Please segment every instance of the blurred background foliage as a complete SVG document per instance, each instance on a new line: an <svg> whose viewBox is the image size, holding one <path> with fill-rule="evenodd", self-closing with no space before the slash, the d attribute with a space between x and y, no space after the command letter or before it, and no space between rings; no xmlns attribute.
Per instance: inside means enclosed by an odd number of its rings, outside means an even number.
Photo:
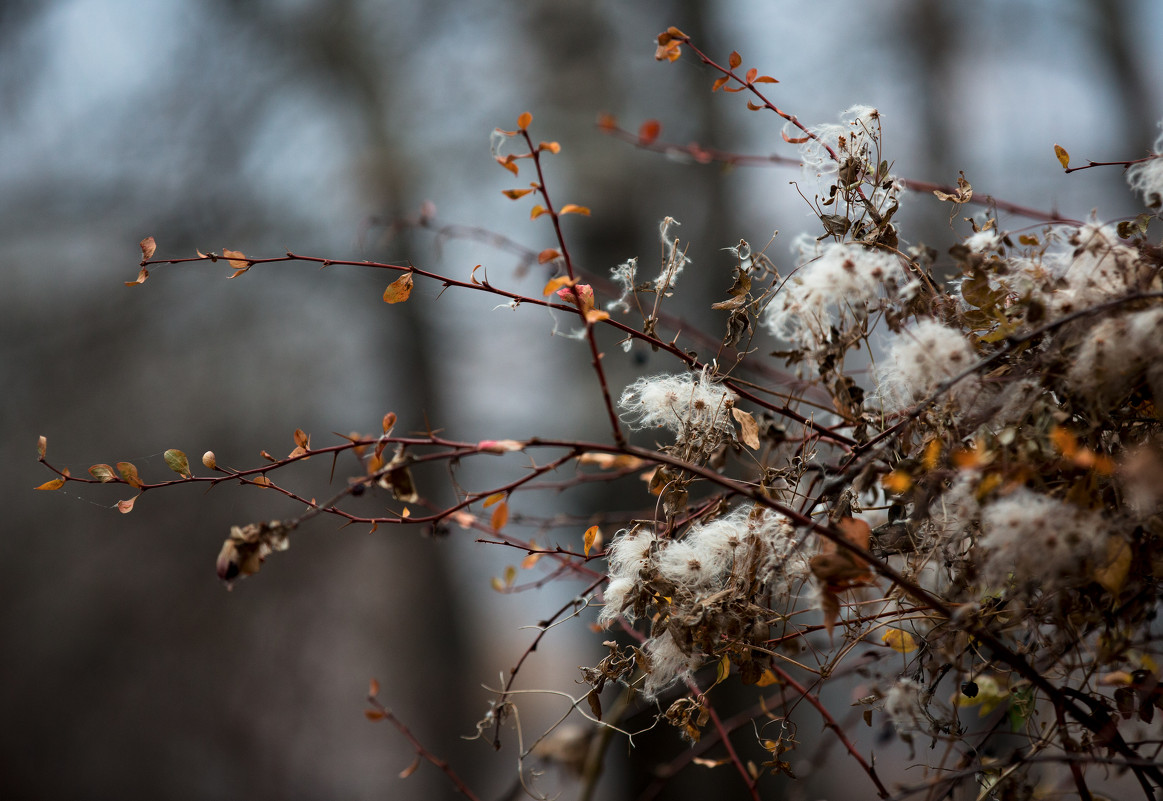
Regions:
<svg viewBox="0 0 1163 801"><path fill-rule="evenodd" d="M654 264L659 219L677 217L692 260L675 300L696 321L730 284L728 247L743 237L760 247L781 230L768 255L786 269L790 236L816 222L785 169L727 170L672 161L601 136L594 120L610 111L631 131L649 117L662 121L662 140L792 156L775 119L747 111L738 96L708 93L713 76L686 56L673 66L653 61L653 36L673 24L721 59L732 49L781 82L769 96L808 123L829 122L854 102L878 106L896 173L950 184L963 169L977 191L1074 216L1113 219L1139 210L1116 169L1062 176L1050 147L1060 141L1076 159L1129 159L1146 153L1163 113L1162 7L1147 0L983 0L977 3L652 0L398 0L6 0L0 7L0 368L4 390L0 468L7 500L0 549L0 796L7 798L451 798L453 790L429 765L404 782L395 777L412 756L396 733L364 722L362 696L372 675L399 716L487 798L505 793L515 760L461 738L486 709L487 691L533 636L520 629L580 588L499 597L488 584L514 557L475 546L465 531L434 541L417 530L362 531L316 520L257 576L227 594L214 576L214 556L230 525L295 514L276 496L222 486L205 498L191 489L149 494L124 518L109 487L31 492L50 476L35 465L36 435L48 436L50 460L81 474L92 463L132 460L147 477L165 475L164 449L215 450L221 464L253 466L261 449L289 453L297 426L323 445L333 431L375 431L384 412L396 411L402 431L438 427L454 438L605 434L582 345L548 336L553 322L536 310L493 310L494 299L445 294L419 281L411 302L387 308L379 297L390 276L352 268L260 267L229 283L226 264L162 268L134 289L139 239L155 235L161 258L229 248L257 257L288 251L347 259L407 260L462 279L480 262L493 278L537 294L545 275L514 276L515 258L476 242L435 243L429 232L387 231L383 225L433 202L442 221L495 229L537 250L554 244L549 226L499 194L516 183L489 158L489 132L532 110L534 137L562 143L547 178L554 200L591 206L594 217L565 224L577 262L598 274L633 255ZM575 689L576 666L599 659L598 635L562 627L532 663L522 685ZM898 214L905 240L949 246L948 208L916 196ZM546 508L583 514L640 502L588 492L546 498ZM658 357L624 356L610 344L615 393L631 374L668 368ZM322 498L327 464L300 465L294 479ZM601 797L629 797L628 766L614 764ZM531 731L560 708L548 702L523 721ZM440 473L420 490L439 498Z"/></svg>

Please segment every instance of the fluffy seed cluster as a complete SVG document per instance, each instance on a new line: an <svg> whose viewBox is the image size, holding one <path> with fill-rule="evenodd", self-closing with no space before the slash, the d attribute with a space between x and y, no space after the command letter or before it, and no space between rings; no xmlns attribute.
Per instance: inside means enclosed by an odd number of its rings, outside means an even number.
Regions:
<svg viewBox="0 0 1163 801"><path fill-rule="evenodd" d="M1163 205L1163 158L1159 157L1163 152L1163 132L1155 141L1152 154L1157 157L1133 165L1127 170L1126 179L1130 188L1141 196L1145 205L1152 209L1159 210ZM1163 121L1159 125L1163 129Z"/></svg>
<svg viewBox="0 0 1163 801"><path fill-rule="evenodd" d="M1099 514L1026 489L1021 489L984 507L981 516L982 535L978 543L982 558L979 563L982 581L991 588L1000 589L1013 583L1019 590L1041 588L1044 592L1059 589L1079 580L1087 580L1090 571L1083 569L1105 549L1108 527Z"/></svg>
<svg viewBox="0 0 1163 801"><path fill-rule="evenodd" d="M973 348L962 332L929 319L923 319L894 337L888 349L887 355L878 367L877 373L881 397L887 411L899 411L931 395L939 384L957 375L977 361ZM980 391L980 383L974 375L956 383L948 395L962 404L970 402Z"/></svg>
<svg viewBox="0 0 1163 801"><path fill-rule="evenodd" d="M1157 404L1163 401L1163 308L1157 307L1103 320L1091 329L1076 354L1068 376L1072 385L1093 399L1100 408L1106 408L1124 398L1134 384L1145 377Z"/></svg>
<svg viewBox="0 0 1163 801"><path fill-rule="evenodd" d="M666 428L677 435L692 432L728 434L733 430L730 412L736 396L729 389L713 382L705 372L697 374L688 373L640 378L624 390L619 400L626 422L634 428Z"/></svg>
<svg viewBox="0 0 1163 801"><path fill-rule="evenodd" d="M841 325L850 316L856 320L864 319L886 283L895 283L894 272L900 269L892 253L853 244L832 243L824 247L817 258L803 265L782 286L767 309L765 323L774 336L809 349L819 348L831 341L833 328Z"/></svg>
<svg viewBox="0 0 1163 801"><path fill-rule="evenodd" d="M620 531L608 551L609 582L599 622L606 626L622 614L632 620L652 609L660 610L658 595L667 599L644 650L652 658L642 692L651 698L701 665L707 654L698 644L719 631L750 631L759 612L749 594L787 594L792 584L808 577L808 561L796 551L795 529L787 519L757 506L744 505L715 520L690 527L680 539L663 539L642 527Z"/></svg>

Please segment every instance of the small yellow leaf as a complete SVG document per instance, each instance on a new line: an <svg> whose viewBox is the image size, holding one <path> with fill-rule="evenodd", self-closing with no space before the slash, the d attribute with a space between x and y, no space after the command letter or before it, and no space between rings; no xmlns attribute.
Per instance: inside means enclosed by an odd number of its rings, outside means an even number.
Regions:
<svg viewBox="0 0 1163 801"><path fill-rule="evenodd" d="M717 667L715 684L721 683L728 678L730 671L730 658L725 654L719 661Z"/></svg>
<svg viewBox="0 0 1163 801"><path fill-rule="evenodd" d="M934 438L926 444L922 458L922 465L925 470L932 470L937 467L942 448L941 440Z"/></svg>
<svg viewBox="0 0 1163 801"><path fill-rule="evenodd" d="M502 194L511 199L515 200L527 195L534 191L533 189L529 188L527 189L514 189L502 190Z"/></svg>
<svg viewBox="0 0 1163 801"><path fill-rule="evenodd" d="M153 256L156 251L156 242L154 237L150 236L140 241L139 246L142 252L143 260L148 260Z"/></svg>
<svg viewBox="0 0 1163 801"><path fill-rule="evenodd" d="M600 529L596 524L585 531L583 538L584 546L584 554L588 557L591 550L600 537Z"/></svg>
<svg viewBox="0 0 1163 801"><path fill-rule="evenodd" d="M559 213L559 217L568 214L579 214L585 216L590 216L591 212L589 208L575 204L567 204L562 207Z"/></svg>
<svg viewBox="0 0 1163 801"><path fill-rule="evenodd" d="M548 212L544 207L538 204L533 207L530 214L530 219L536 219L546 213Z"/></svg>
<svg viewBox="0 0 1163 801"><path fill-rule="evenodd" d="M885 490L893 494L900 494L908 491L913 486L913 479L906 471L900 470L894 470L881 478L881 483Z"/></svg>
<svg viewBox="0 0 1163 801"><path fill-rule="evenodd" d="M506 497L505 493L494 493L486 498L483 504L484 508L488 508L493 505L501 501Z"/></svg>
<svg viewBox="0 0 1163 801"><path fill-rule="evenodd" d="M903 653L909 653L917 648L915 638L908 632L900 629L890 628L883 633L881 638L884 643L894 650Z"/></svg>
<svg viewBox="0 0 1163 801"><path fill-rule="evenodd" d="M36 490L51 491L60 489L67 481L63 478L58 478L46 482L35 488Z"/></svg>
<svg viewBox="0 0 1163 801"><path fill-rule="evenodd" d="M526 130L532 121L532 115L528 112L523 112L518 119L518 126L519 130Z"/></svg>
<svg viewBox="0 0 1163 801"><path fill-rule="evenodd" d="M504 571L504 586L507 588L512 587L517 575L517 571L515 567L509 564Z"/></svg>
<svg viewBox="0 0 1163 801"><path fill-rule="evenodd" d="M764 687L779 683L779 680L775 673L769 668L767 668L756 682L756 686L760 687Z"/></svg>
<svg viewBox="0 0 1163 801"><path fill-rule="evenodd" d="M508 520L509 511L507 502L502 502L497 505L492 514L490 521L490 525L494 530L499 531L505 526Z"/></svg>
<svg viewBox="0 0 1163 801"><path fill-rule="evenodd" d="M560 152L561 148L560 144L554 140L550 142L541 142L539 145L539 149L546 151L553 154L557 154Z"/></svg>
<svg viewBox="0 0 1163 801"><path fill-rule="evenodd" d="M542 555L541 553L533 553L527 555L522 561L521 565L522 569L530 569L538 562Z"/></svg>
<svg viewBox="0 0 1163 801"><path fill-rule="evenodd" d="M392 304L408 300L413 287L413 278L411 272L407 272L387 287L383 295L384 302Z"/></svg>
<svg viewBox="0 0 1163 801"><path fill-rule="evenodd" d="M1058 161L1064 169L1069 169L1070 155L1064 148L1057 144L1054 144L1054 152Z"/></svg>
<svg viewBox="0 0 1163 801"><path fill-rule="evenodd" d="M548 296L553 293L564 287L573 286L577 284L577 279L566 276L559 276L548 281L543 291L543 296Z"/></svg>
<svg viewBox="0 0 1163 801"><path fill-rule="evenodd" d="M542 251L538 254L538 264L544 264L553 261L561 257L560 251L552 248L549 248ZM548 291L544 294L549 295Z"/></svg>
<svg viewBox="0 0 1163 801"><path fill-rule="evenodd" d="M1119 536L1109 536L1107 543L1105 564L1095 570L1095 580L1113 596L1117 598L1125 584L1132 562L1132 551L1128 543Z"/></svg>
<svg viewBox="0 0 1163 801"><path fill-rule="evenodd" d="M592 325L610 318L609 312L595 309L591 309L584 314L584 316L587 323Z"/></svg>

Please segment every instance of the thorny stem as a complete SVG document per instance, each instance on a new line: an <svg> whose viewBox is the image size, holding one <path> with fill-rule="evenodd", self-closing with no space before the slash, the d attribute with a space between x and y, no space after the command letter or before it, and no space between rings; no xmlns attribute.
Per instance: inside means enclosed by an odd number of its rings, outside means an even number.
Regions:
<svg viewBox="0 0 1163 801"><path fill-rule="evenodd" d="M397 729L411 744L418 758L428 761L444 773L459 793L472 801L481 801L477 795L469 788L446 761L429 751L408 728L405 724L401 721L370 692L367 699L372 708L369 715L369 719L385 719L392 723Z"/></svg>
<svg viewBox="0 0 1163 801"><path fill-rule="evenodd" d="M548 193L541 164L541 148L534 145L526 128L520 130L530 150L538 178L537 189L544 201L547 212L551 218L568 276L575 283L570 286L579 314L582 310L582 298L576 286L576 279L572 259L560 225L560 215L553 205ZM609 418L615 443L620 446L627 444L621 427L620 420L614 408L612 397L601 362L603 354L599 351L593 324L583 312L581 316L591 353L593 367L598 379L604 404Z"/></svg>
<svg viewBox="0 0 1163 801"><path fill-rule="evenodd" d="M599 123L599 130L642 149L667 154L682 153L699 164L716 163L744 166L773 166L802 167L802 163L799 159L775 155L740 154L694 144L683 145L675 143L659 141L643 142L637 134L612 125ZM966 203L994 209L1030 219L1046 222L1080 225L1081 221L1066 217L1055 211L1045 211L999 199L994 196L976 193ZM896 178L902 186L912 191L927 194L938 192L953 194L959 190L954 186L908 178Z"/></svg>

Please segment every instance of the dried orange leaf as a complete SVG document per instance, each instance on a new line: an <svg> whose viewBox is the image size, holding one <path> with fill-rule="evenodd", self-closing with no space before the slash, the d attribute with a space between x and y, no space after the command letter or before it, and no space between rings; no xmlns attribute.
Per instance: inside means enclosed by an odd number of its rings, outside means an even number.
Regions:
<svg viewBox="0 0 1163 801"><path fill-rule="evenodd" d="M712 87L712 92L716 91L723 87L729 80L729 76L722 76L714 81Z"/></svg>
<svg viewBox="0 0 1163 801"><path fill-rule="evenodd" d="M654 119L649 119L641 125L638 132L639 142L642 145L648 145L654 142L658 137L661 131L661 125L659 121Z"/></svg>
<svg viewBox="0 0 1163 801"><path fill-rule="evenodd" d="M762 110L764 107L763 105L755 103L751 101L747 101L747 109L754 111Z"/></svg>
<svg viewBox="0 0 1163 801"><path fill-rule="evenodd" d="M591 550L600 537L600 529L596 524L585 531L583 536L584 554L588 557Z"/></svg>
<svg viewBox="0 0 1163 801"><path fill-rule="evenodd" d="M380 686L378 681L373 677L369 682L369 689L368 693L369 697L374 697L378 696L380 690Z"/></svg>
<svg viewBox="0 0 1163 801"><path fill-rule="evenodd" d="M310 435L306 434L302 429L296 429L293 436L293 440L298 447L309 450L310 444Z"/></svg>
<svg viewBox="0 0 1163 801"><path fill-rule="evenodd" d="M560 152L561 148L560 144L556 141L546 142L542 141L539 145L539 149L553 154L557 154Z"/></svg>
<svg viewBox="0 0 1163 801"><path fill-rule="evenodd" d="M532 207L530 215L530 220L535 219L544 214L548 211L542 206L539 204Z"/></svg>
<svg viewBox="0 0 1163 801"><path fill-rule="evenodd" d="M156 242L154 237L150 236L140 241L139 246L141 250L143 258L143 261L151 258L156 251Z"/></svg>
<svg viewBox="0 0 1163 801"><path fill-rule="evenodd" d="M409 298L413 285L413 278L411 272L407 272L387 287L383 295L384 302L391 304L405 301Z"/></svg>
<svg viewBox="0 0 1163 801"><path fill-rule="evenodd" d="M568 276L559 276L548 281L543 291L543 296L548 296L564 287L570 287L577 284L577 280Z"/></svg>
<svg viewBox="0 0 1163 801"><path fill-rule="evenodd" d="M922 466L927 470L932 470L937 467L942 449L942 445L939 439L934 438L926 444L922 458Z"/></svg>
<svg viewBox="0 0 1163 801"><path fill-rule="evenodd" d="M1064 148L1057 144L1054 144L1054 153L1059 162L1064 169L1069 169L1070 155Z"/></svg>
<svg viewBox="0 0 1163 801"><path fill-rule="evenodd" d="M393 429L397 419L397 415L393 412L386 413L382 420L382 429L385 436Z"/></svg>
<svg viewBox="0 0 1163 801"><path fill-rule="evenodd" d="M125 285L131 287L144 283L149 276L149 272L145 267L141 267L137 278L133 281L124 282Z"/></svg>
<svg viewBox="0 0 1163 801"><path fill-rule="evenodd" d="M272 485L272 482L265 475L261 475L251 480L253 484L262 487L268 487Z"/></svg>
<svg viewBox="0 0 1163 801"><path fill-rule="evenodd" d="M800 144L808 142L810 137L806 136L802 137L790 137L785 131L781 131L781 135L784 141L791 144Z"/></svg>
<svg viewBox="0 0 1163 801"><path fill-rule="evenodd" d="M528 112L523 112L518 119L518 126L519 130L524 130L528 128L532 121L532 115Z"/></svg>
<svg viewBox="0 0 1163 801"><path fill-rule="evenodd" d="M142 484L136 468L132 463L124 462L117 462L116 467L122 478L128 484L136 488L140 488Z"/></svg>
<svg viewBox="0 0 1163 801"><path fill-rule="evenodd" d="M526 189L514 189L502 190L502 194L511 199L515 200L529 194L534 191L531 187Z"/></svg>
<svg viewBox="0 0 1163 801"><path fill-rule="evenodd" d="M609 312L595 309L587 310L584 315L586 323L592 325L610 318Z"/></svg>
<svg viewBox="0 0 1163 801"><path fill-rule="evenodd" d="M505 526L508 521L509 511L507 502L503 501L497 505L492 514L490 521L490 525L494 530L499 531Z"/></svg>
<svg viewBox="0 0 1163 801"><path fill-rule="evenodd" d="M364 714L369 721L378 722L384 718L384 714L380 710L374 709L367 709Z"/></svg>
<svg viewBox="0 0 1163 801"><path fill-rule="evenodd" d="M521 565L522 569L530 569L538 562L543 554L539 553L533 553L526 556L522 561Z"/></svg>
<svg viewBox="0 0 1163 801"><path fill-rule="evenodd" d="M130 513L133 509L134 503L140 495L129 499L118 501L116 505L120 513L125 514Z"/></svg>
<svg viewBox="0 0 1163 801"><path fill-rule="evenodd" d="M758 433L758 425L753 416L749 412L736 408L732 408L732 414L735 419L740 425L740 438L743 443L754 450L758 450L760 446L760 441Z"/></svg>
<svg viewBox="0 0 1163 801"><path fill-rule="evenodd" d="M50 491L60 489L66 483L66 479L62 477L63 478L57 478L46 482L36 487L35 490Z"/></svg>
<svg viewBox="0 0 1163 801"><path fill-rule="evenodd" d="M778 83L778 80L770 76L762 75L754 78L753 82L758 83Z"/></svg>
<svg viewBox="0 0 1163 801"><path fill-rule="evenodd" d="M113 468L107 464L95 464L87 470L93 478L103 483L116 481L117 475Z"/></svg>
<svg viewBox="0 0 1163 801"><path fill-rule="evenodd" d="M229 278L235 278L248 270L252 265L241 252L223 249L223 256L227 259L229 264L236 272Z"/></svg>
<svg viewBox="0 0 1163 801"><path fill-rule="evenodd" d="M574 214L579 214L585 216L591 216L591 210L587 207L574 204L567 204L560 210L559 215Z"/></svg>
<svg viewBox="0 0 1163 801"><path fill-rule="evenodd" d="M746 74L745 79L748 84L753 83L758 75L758 72L756 68L751 68Z"/></svg>
<svg viewBox="0 0 1163 801"><path fill-rule="evenodd" d="M421 761L421 757L416 756L411 764L407 767L398 773L398 777L401 779L405 779L409 777L420 767Z"/></svg>
<svg viewBox="0 0 1163 801"><path fill-rule="evenodd" d="M736 51L732 51L729 56L729 60L728 62L731 69L735 69L741 65L742 61L741 55Z"/></svg>
<svg viewBox="0 0 1163 801"><path fill-rule="evenodd" d="M512 154L504 157L496 157L496 161L503 167L515 175L518 175L519 171L517 163L516 163Z"/></svg>
<svg viewBox="0 0 1163 801"><path fill-rule="evenodd" d="M615 116L607 112L605 112L600 114L597 123L599 130L607 133L617 129L617 120Z"/></svg>
<svg viewBox="0 0 1163 801"><path fill-rule="evenodd" d="M488 508L505 499L506 495L505 493L500 492L492 494L486 498L483 504L483 508Z"/></svg>
<svg viewBox="0 0 1163 801"><path fill-rule="evenodd" d="M538 258L538 264L544 264L553 261L561 257L561 253L557 250L552 248L547 248L539 253ZM548 291L544 294L549 295Z"/></svg>

